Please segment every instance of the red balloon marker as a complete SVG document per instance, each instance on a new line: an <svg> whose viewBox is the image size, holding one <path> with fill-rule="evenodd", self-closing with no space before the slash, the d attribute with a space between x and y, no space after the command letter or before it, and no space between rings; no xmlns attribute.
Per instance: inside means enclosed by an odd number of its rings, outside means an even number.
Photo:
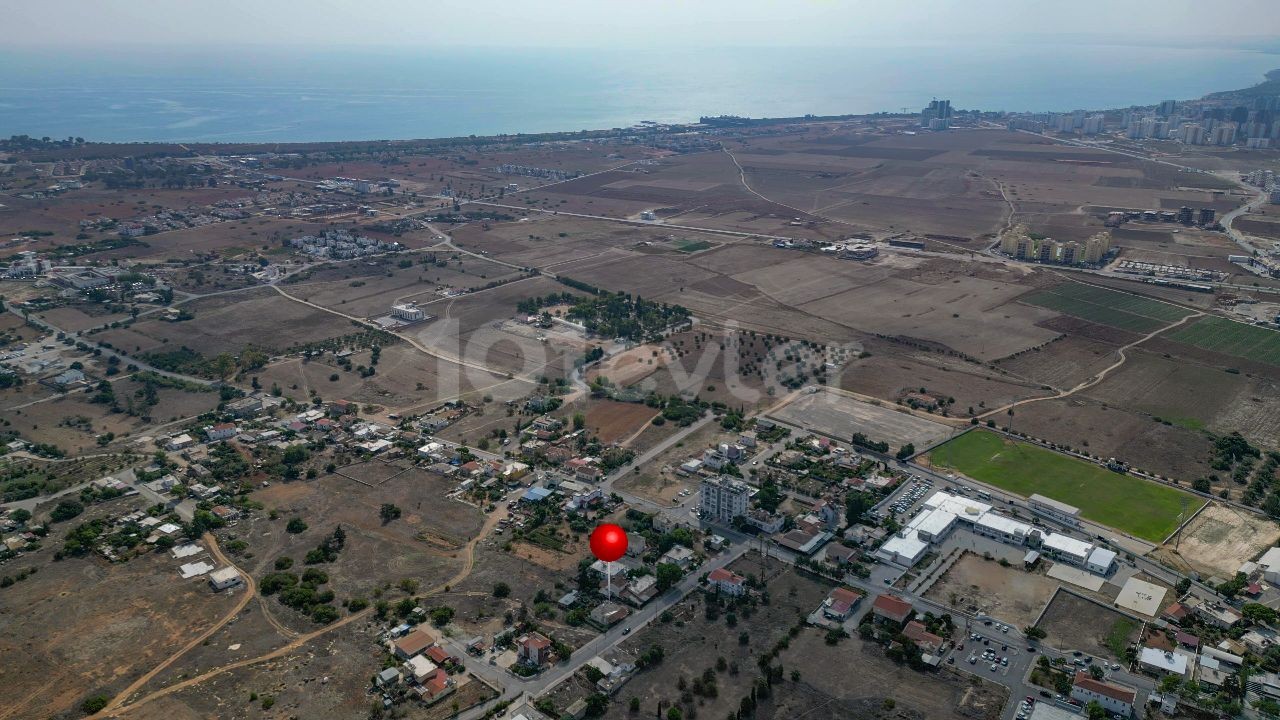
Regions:
<svg viewBox="0 0 1280 720"><path fill-rule="evenodd" d="M620 526L613 524L600 524L592 533L590 537L590 547L593 555L603 562L610 563L623 557L628 547L628 541L626 533Z"/></svg>

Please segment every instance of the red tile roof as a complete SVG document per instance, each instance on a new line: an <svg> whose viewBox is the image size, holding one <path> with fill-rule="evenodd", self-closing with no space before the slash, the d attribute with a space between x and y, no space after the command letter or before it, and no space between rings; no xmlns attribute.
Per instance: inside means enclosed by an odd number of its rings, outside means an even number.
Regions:
<svg viewBox="0 0 1280 720"><path fill-rule="evenodd" d="M1085 671L1077 671L1074 681L1074 686L1123 702L1132 704L1136 698L1136 690L1110 684L1095 679Z"/></svg>
<svg viewBox="0 0 1280 720"><path fill-rule="evenodd" d="M908 602L894 595L889 594L885 594L877 597L873 604L873 608L877 613L900 621L905 619L913 610L912 605Z"/></svg>
<svg viewBox="0 0 1280 720"><path fill-rule="evenodd" d="M929 647L934 650L940 647L946 641L941 637L928 631L924 625L918 621L908 622L903 631L903 634L918 646L924 645Z"/></svg>
<svg viewBox="0 0 1280 720"><path fill-rule="evenodd" d="M437 645L427 648L426 656L434 662L438 664L443 664L449 661L451 658L450 654L443 648Z"/></svg>
<svg viewBox="0 0 1280 720"><path fill-rule="evenodd" d="M528 649L544 649L549 647L551 642L548 638L536 632L532 632L525 636L521 637L519 641L521 645Z"/></svg>
<svg viewBox="0 0 1280 720"><path fill-rule="evenodd" d="M724 568L718 568L708 573L708 581L717 583L722 582L727 582L731 584L740 584L745 581L745 578L734 573Z"/></svg>

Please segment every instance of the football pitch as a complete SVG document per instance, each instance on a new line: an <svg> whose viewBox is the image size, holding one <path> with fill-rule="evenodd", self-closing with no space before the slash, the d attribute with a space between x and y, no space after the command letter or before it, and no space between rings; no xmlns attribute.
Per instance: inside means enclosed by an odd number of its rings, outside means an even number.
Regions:
<svg viewBox="0 0 1280 720"><path fill-rule="evenodd" d="M1126 293L1074 282L1070 282L1021 298L1025 302L1089 321L1139 333L1149 333L1184 317L1192 312L1177 306Z"/></svg>
<svg viewBox="0 0 1280 720"><path fill-rule="evenodd" d="M950 441L929 452L930 463L935 467L953 469L978 481L1027 497L1038 494L1078 507L1083 518L1127 533L1135 537L1159 543L1177 528L1185 500L1187 518L1205 504L1204 500L1186 492L1128 475L1109 471L1097 465L986 431L973 430Z"/></svg>

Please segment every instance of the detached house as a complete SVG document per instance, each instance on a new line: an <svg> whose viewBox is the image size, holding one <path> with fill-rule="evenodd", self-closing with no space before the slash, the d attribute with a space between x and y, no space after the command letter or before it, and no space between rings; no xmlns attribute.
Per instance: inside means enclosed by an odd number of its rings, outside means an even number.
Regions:
<svg viewBox="0 0 1280 720"><path fill-rule="evenodd" d="M912 605L898 596L890 594L884 594L877 597L873 603L872 608L873 615L878 619L901 626L914 612Z"/></svg>

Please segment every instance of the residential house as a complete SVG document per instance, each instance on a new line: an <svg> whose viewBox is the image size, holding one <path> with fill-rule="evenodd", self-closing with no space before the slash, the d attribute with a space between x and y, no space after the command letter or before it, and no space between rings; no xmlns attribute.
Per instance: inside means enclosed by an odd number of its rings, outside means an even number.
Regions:
<svg viewBox="0 0 1280 720"><path fill-rule="evenodd" d="M832 590L824 601L821 609L824 617L841 622L845 621L852 613L863 597L862 593L848 588L840 587Z"/></svg>
<svg viewBox="0 0 1280 720"><path fill-rule="evenodd" d="M397 668L392 667L383 670L375 676L375 684L379 687L385 688L392 687L398 684L403 676Z"/></svg>
<svg viewBox="0 0 1280 720"><path fill-rule="evenodd" d="M872 613L877 619L901 626L914 612L911 603L895 595L889 594L881 594L874 600L872 607Z"/></svg>
<svg viewBox="0 0 1280 720"><path fill-rule="evenodd" d="M903 630L903 635L920 649L925 654L936 655L945 642L944 638L928 631L924 624L916 620L912 620L906 624Z"/></svg>
<svg viewBox="0 0 1280 720"><path fill-rule="evenodd" d="M848 564L856 558L858 554L857 550L837 544L832 544L827 546L825 553L825 558L826 562L839 566Z"/></svg>
<svg viewBox="0 0 1280 720"><path fill-rule="evenodd" d="M428 648L424 654L429 659L433 662L442 667L457 663L457 659L441 646L437 644Z"/></svg>
<svg viewBox="0 0 1280 720"><path fill-rule="evenodd" d="M216 442L226 440L235 436L237 432L237 428L235 424L229 423L222 423L205 428L205 434L209 442Z"/></svg>
<svg viewBox="0 0 1280 720"><path fill-rule="evenodd" d="M1094 678L1087 672L1082 670L1076 672L1070 695L1072 699L1087 705L1091 702L1098 702L1108 713L1130 718L1134 713L1137 692L1132 688Z"/></svg>
<svg viewBox="0 0 1280 720"><path fill-rule="evenodd" d="M429 633L421 628L418 628L400 638L393 643L392 649L396 657L402 660L407 660L421 653L436 642L435 638Z"/></svg>
<svg viewBox="0 0 1280 720"><path fill-rule="evenodd" d="M183 433L169 439L165 445L165 449L171 451L179 451L187 448L194 444L195 440L189 434Z"/></svg>
<svg viewBox="0 0 1280 720"><path fill-rule="evenodd" d="M606 629L620 622L629 616L630 612L627 608L611 601L605 601L595 608L589 613L589 620L599 628Z"/></svg>
<svg viewBox="0 0 1280 720"><path fill-rule="evenodd" d="M665 553L658 560L659 564L666 563L675 564L686 570L690 567L695 557L694 551L681 545L675 545Z"/></svg>
<svg viewBox="0 0 1280 720"><path fill-rule="evenodd" d="M658 592L656 585L657 579L652 575L645 575L631 581L623 591L618 594L620 598L638 607L642 606L654 598Z"/></svg>
<svg viewBox="0 0 1280 720"><path fill-rule="evenodd" d="M414 681L419 682L435 673L438 668L433 662L423 655L418 654L411 657L402 664L405 671L405 675Z"/></svg>
<svg viewBox="0 0 1280 720"><path fill-rule="evenodd" d="M414 690L423 702L429 705L439 701L454 691L457 683L442 669L437 669L434 673L421 679Z"/></svg>
<svg viewBox="0 0 1280 720"><path fill-rule="evenodd" d="M209 582L212 589L216 592L240 585L243 581L239 572L234 567L225 567L214 571L209 574Z"/></svg>
<svg viewBox="0 0 1280 720"><path fill-rule="evenodd" d="M1190 657L1185 653L1178 651L1171 651L1148 647L1143 647L1140 651L1138 661L1142 669L1158 676L1169 675L1186 676L1190 665Z"/></svg>
<svg viewBox="0 0 1280 720"><path fill-rule="evenodd" d="M1164 608L1161 613L1160 618L1168 622L1175 624L1179 624L1192 613L1186 606L1178 602L1174 602Z"/></svg>
<svg viewBox="0 0 1280 720"><path fill-rule="evenodd" d="M226 409L229 413L239 418L253 417L263 411L263 404L262 399L250 396L239 399L227 404Z"/></svg>
<svg viewBox="0 0 1280 720"><path fill-rule="evenodd" d="M718 568L708 573L707 580L710 586L722 594L736 597L746 593L746 578L724 568Z"/></svg>
<svg viewBox="0 0 1280 720"><path fill-rule="evenodd" d="M549 660L551 652L551 640L537 632L532 632L518 638L516 642L518 660L532 666L540 666L546 664Z"/></svg>

